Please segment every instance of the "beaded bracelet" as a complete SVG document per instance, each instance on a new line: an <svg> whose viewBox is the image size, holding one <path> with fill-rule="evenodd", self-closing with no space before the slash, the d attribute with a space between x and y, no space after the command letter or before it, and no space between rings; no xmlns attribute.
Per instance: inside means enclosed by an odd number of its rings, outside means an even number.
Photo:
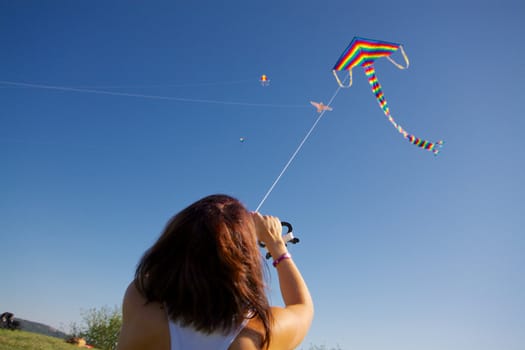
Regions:
<svg viewBox="0 0 525 350"><path fill-rule="evenodd" d="M286 252L279 257L273 261L273 266L275 267L283 260L287 259L291 259L292 257L290 253Z"/></svg>

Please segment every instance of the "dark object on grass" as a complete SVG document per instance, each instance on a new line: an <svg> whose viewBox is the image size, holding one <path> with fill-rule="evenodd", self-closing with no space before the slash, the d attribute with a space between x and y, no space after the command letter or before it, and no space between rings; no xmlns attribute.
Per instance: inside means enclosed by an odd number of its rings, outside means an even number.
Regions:
<svg viewBox="0 0 525 350"><path fill-rule="evenodd" d="M13 317L14 317L13 313L7 312L5 312L0 315L0 328L5 329L18 330L22 327L20 327L20 322L14 319Z"/></svg>

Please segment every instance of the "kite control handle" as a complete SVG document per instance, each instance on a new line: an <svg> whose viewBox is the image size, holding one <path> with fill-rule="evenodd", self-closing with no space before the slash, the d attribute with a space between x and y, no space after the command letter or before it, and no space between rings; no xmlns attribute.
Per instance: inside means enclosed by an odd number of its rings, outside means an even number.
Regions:
<svg viewBox="0 0 525 350"><path fill-rule="evenodd" d="M283 235L283 240L285 244L286 247L288 243L295 244L299 242L299 238L293 236L293 228L291 224L287 222L283 221L281 223L282 226L287 228L287 232ZM265 247L266 247L265 243L261 241L259 241L259 246L264 248ZM266 254L266 259L270 259L271 255L268 251Z"/></svg>

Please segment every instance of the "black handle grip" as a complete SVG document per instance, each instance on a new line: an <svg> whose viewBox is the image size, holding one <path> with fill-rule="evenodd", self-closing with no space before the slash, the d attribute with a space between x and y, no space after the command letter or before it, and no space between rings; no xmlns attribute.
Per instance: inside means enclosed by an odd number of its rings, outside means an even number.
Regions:
<svg viewBox="0 0 525 350"><path fill-rule="evenodd" d="M285 242L286 247L288 243L290 243L295 244L299 242L298 238L293 236L293 229L292 225L288 222L282 221L281 224L282 226L287 228L287 232L283 235L286 237ZM261 241L259 241L259 246L264 248L265 247L266 247L265 243ZM270 259L271 255L268 251L266 254L266 259Z"/></svg>

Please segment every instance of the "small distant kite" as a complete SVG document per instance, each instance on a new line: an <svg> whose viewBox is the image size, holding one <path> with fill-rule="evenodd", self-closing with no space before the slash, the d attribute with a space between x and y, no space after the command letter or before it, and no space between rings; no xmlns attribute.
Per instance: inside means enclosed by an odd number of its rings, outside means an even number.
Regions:
<svg viewBox="0 0 525 350"><path fill-rule="evenodd" d="M325 105L321 102L317 103L319 102L310 101L311 104L316 108L318 113L320 113L324 111L332 111L333 109L329 106Z"/></svg>
<svg viewBox="0 0 525 350"><path fill-rule="evenodd" d="M421 148L432 151L436 156L443 144L443 141L432 142L421 139L409 133L400 126L392 117L385 97L383 93L382 88L376 76L373 64L377 58L385 57L399 69L403 69L408 68L409 62L407 57L401 44L375 40L366 39L358 37L354 37L333 68L333 73L340 87L350 87L352 84L352 69L360 65L364 68L366 76L380 106L390 122L409 142ZM394 61L390 56L399 49L405 61L405 67ZM349 72L349 84L344 86L336 72L346 70Z"/></svg>
<svg viewBox="0 0 525 350"><path fill-rule="evenodd" d="M242 144L245 140L245 138L244 137L240 137L239 140Z"/></svg>
<svg viewBox="0 0 525 350"><path fill-rule="evenodd" d="M266 75L264 73L260 78L259 80L262 86L268 86L270 82L270 81Z"/></svg>

